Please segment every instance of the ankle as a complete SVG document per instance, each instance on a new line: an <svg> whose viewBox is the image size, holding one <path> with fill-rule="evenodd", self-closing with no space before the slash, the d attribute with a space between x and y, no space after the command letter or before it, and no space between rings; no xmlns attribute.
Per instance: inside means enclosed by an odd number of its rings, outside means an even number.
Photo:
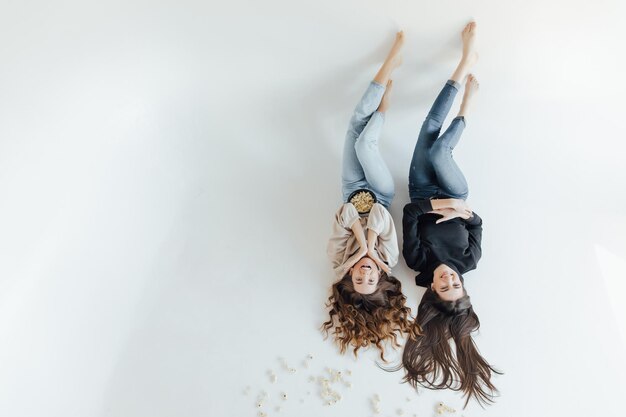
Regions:
<svg viewBox="0 0 626 417"><path fill-rule="evenodd" d="M462 104L456 117L465 119L466 118L468 114L470 109L469 108L467 105L468 104Z"/></svg>
<svg viewBox="0 0 626 417"><path fill-rule="evenodd" d="M468 65L471 61L471 54L469 54L463 53L461 58L460 61L460 65Z"/></svg>

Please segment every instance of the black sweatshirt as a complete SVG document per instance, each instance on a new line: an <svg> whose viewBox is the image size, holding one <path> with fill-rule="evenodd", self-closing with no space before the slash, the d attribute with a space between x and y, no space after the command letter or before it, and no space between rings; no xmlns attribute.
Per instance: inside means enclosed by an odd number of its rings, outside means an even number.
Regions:
<svg viewBox="0 0 626 417"><path fill-rule="evenodd" d="M442 215L427 212L433 209L430 200L420 200L405 205L403 217L403 255L408 266L414 270L421 272L416 277L416 285L428 287L433 280L433 272L436 267L443 263L456 270L460 275L468 271L475 269L481 256L482 220L475 212L470 219L455 218L438 224L435 223Z"/></svg>

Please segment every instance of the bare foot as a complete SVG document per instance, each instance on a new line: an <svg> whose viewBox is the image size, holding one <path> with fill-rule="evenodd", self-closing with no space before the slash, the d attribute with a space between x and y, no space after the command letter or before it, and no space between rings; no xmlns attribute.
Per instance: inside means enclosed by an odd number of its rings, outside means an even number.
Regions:
<svg viewBox="0 0 626 417"><path fill-rule="evenodd" d="M476 22L469 22L463 30L461 35L463 44L463 53L462 60L465 61L467 66L470 67L474 65L478 59L478 54L476 50L475 43L476 38L477 26Z"/></svg>
<svg viewBox="0 0 626 417"><path fill-rule="evenodd" d="M395 41L384 62L373 80L382 85L386 85L390 78L391 74L396 68L402 64L403 59L400 53L404 42L404 35L403 31L399 31L396 35Z"/></svg>
<svg viewBox="0 0 626 417"><path fill-rule="evenodd" d="M382 113L386 111L388 109L389 105L389 98L393 83L390 79L387 83L385 92L381 100L381 102L377 110L378 111Z"/></svg>
<svg viewBox="0 0 626 417"><path fill-rule="evenodd" d="M468 111L473 98L479 89L479 84L477 78L473 74L469 74L466 81L464 94L463 99L460 110L458 116L467 116Z"/></svg>
<svg viewBox="0 0 626 417"><path fill-rule="evenodd" d="M463 50L462 57L456 69L450 78L458 83L462 83L466 76L466 75L477 61L478 59L478 55L475 44L476 38L476 22L469 22L463 30L461 34L463 45Z"/></svg>
<svg viewBox="0 0 626 417"><path fill-rule="evenodd" d="M479 89L479 83L475 76L473 74L469 74L466 82L464 95L464 99L469 98L471 98Z"/></svg>
<svg viewBox="0 0 626 417"><path fill-rule="evenodd" d="M404 43L405 38L403 30L396 33L396 37L393 45L386 59L390 64L393 68L396 68L402 64L403 59L400 53Z"/></svg>

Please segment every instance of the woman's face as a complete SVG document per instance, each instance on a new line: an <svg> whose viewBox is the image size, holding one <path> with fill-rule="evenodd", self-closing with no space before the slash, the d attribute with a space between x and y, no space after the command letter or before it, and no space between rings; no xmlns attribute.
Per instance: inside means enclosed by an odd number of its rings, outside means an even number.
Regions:
<svg viewBox="0 0 626 417"><path fill-rule="evenodd" d="M373 260L366 256L362 258L351 268L350 272L354 289L361 294L371 294L376 290L380 276L380 272L377 265Z"/></svg>
<svg viewBox="0 0 626 417"><path fill-rule="evenodd" d="M440 298L446 301L454 301L464 296L463 285L456 271L444 264L440 264L434 271L433 276L433 282L431 285L431 289L437 293Z"/></svg>

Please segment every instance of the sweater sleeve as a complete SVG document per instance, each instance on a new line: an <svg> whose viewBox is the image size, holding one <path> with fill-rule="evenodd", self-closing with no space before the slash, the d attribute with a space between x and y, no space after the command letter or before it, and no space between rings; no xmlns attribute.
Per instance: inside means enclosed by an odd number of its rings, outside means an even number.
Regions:
<svg viewBox="0 0 626 417"><path fill-rule="evenodd" d="M424 213L424 203L418 202L408 204L404 207L403 214L403 248L402 252L408 266L414 270L419 271L422 266L423 260L423 251L420 244L419 227L419 216ZM430 206L429 200L426 200Z"/></svg>
<svg viewBox="0 0 626 417"><path fill-rule="evenodd" d="M469 242L469 249L471 253L474 263L475 268L482 255L481 243L482 239L482 220L478 214L474 213L472 218L465 220L466 227L469 234L468 238Z"/></svg>
<svg viewBox="0 0 626 417"><path fill-rule="evenodd" d="M327 254L332 265L335 270L340 273L337 269L343 262L348 245L349 240L353 234L351 227L355 221L359 221L359 215L354 205L350 203L346 203L339 208L334 218L331 235L327 247Z"/></svg>
<svg viewBox="0 0 626 417"><path fill-rule="evenodd" d="M395 226L392 218L389 212L380 204L376 203L370 212L368 219L367 228L374 231L378 236L376 247L378 252L383 260L391 267L397 264L399 256L399 250Z"/></svg>

